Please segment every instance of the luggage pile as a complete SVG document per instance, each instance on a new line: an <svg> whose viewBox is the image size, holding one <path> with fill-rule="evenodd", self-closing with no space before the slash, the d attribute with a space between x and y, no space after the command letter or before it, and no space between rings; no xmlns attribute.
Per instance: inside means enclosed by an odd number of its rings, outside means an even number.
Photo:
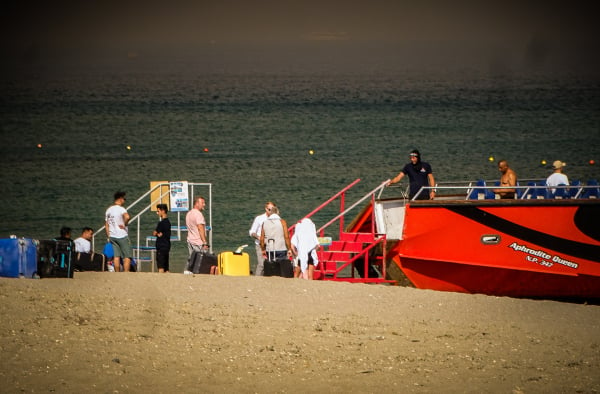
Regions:
<svg viewBox="0 0 600 394"><path fill-rule="evenodd" d="M223 252L216 255L206 252L193 252L184 273L187 274L207 274L233 276L250 276L250 264L249 255L239 249L233 252L229 251Z"/></svg>
<svg viewBox="0 0 600 394"><path fill-rule="evenodd" d="M72 278L75 271L106 271L106 259L104 255L99 253L75 253L74 242L67 240L38 240L23 238L12 237L0 239L0 276L9 277L42 278L60 277L65 278Z"/></svg>

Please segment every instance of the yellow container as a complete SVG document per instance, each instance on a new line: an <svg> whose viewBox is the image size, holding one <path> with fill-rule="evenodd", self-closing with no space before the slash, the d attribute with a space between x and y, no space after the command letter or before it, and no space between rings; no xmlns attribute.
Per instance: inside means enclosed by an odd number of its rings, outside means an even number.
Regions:
<svg viewBox="0 0 600 394"><path fill-rule="evenodd" d="M223 275L234 276L250 276L250 266L249 257L248 253L243 253L237 254L228 250L227 252L223 252L218 255L218 264L219 274Z"/></svg>

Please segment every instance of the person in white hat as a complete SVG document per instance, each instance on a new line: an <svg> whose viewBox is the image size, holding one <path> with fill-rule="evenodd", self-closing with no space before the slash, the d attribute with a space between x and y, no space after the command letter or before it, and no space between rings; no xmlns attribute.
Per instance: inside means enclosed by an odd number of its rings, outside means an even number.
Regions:
<svg viewBox="0 0 600 394"><path fill-rule="evenodd" d="M569 181L567 176L561 171L567 164L559 160L553 161L553 173L547 178L546 182L547 186L554 187L561 185L569 185ZM557 190L554 188L550 190L553 194Z"/></svg>

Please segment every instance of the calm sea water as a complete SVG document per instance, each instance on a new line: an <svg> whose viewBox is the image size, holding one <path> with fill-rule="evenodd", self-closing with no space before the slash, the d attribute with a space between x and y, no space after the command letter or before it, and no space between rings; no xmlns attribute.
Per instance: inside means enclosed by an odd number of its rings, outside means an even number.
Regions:
<svg viewBox="0 0 600 394"><path fill-rule="evenodd" d="M499 178L495 163L490 163L487 157L506 158L521 178L546 177L551 169L540 161L566 160L566 172L571 179L600 178L599 165L589 165L589 160L600 161L600 82L573 77L524 76L490 77L461 73L392 72L382 73L301 73L223 72L219 73L154 71L150 68L144 71L79 70L58 74L30 74L2 81L0 103L2 142L0 152L3 219L0 228L0 238L11 234L42 239L56 236L61 225L71 226L76 236L82 226L102 227L104 212L116 190L127 190L130 202L148 190L151 180L182 180L213 183L213 248L217 253L251 241L247 233L254 216L260 213L265 200L276 201L284 218L293 223L357 177L362 181L349 195L350 203L397 173L407 160L408 151L417 147L432 166L437 181L450 181ZM151 211L144 215L142 233L150 234L157 218ZM174 265L184 264L185 242L174 245Z"/></svg>

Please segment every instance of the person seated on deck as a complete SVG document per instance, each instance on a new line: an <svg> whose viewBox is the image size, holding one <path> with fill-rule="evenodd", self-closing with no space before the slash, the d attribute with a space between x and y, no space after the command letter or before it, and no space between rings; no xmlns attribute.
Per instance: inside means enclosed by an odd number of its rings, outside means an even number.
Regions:
<svg viewBox="0 0 600 394"><path fill-rule="evenodd" d="M553 161L553 172L546 180L546 185L553 188L550 189L553 195L556 193L556 186L563 185L569 185L569 181L567 175L562 172L563 167L567 164L559 160Z"/></svg>
<svg viewBox="0 0 600 394"><path fill-rule="evenodd" d="M506 160L501 160L498 164L498 168L501 173L500 186L505 187L516 186L517 182L517 176L515 172L509 166ZM515 199L515 189L503 188L502 188L492 190L502 199Z"/></svg>

